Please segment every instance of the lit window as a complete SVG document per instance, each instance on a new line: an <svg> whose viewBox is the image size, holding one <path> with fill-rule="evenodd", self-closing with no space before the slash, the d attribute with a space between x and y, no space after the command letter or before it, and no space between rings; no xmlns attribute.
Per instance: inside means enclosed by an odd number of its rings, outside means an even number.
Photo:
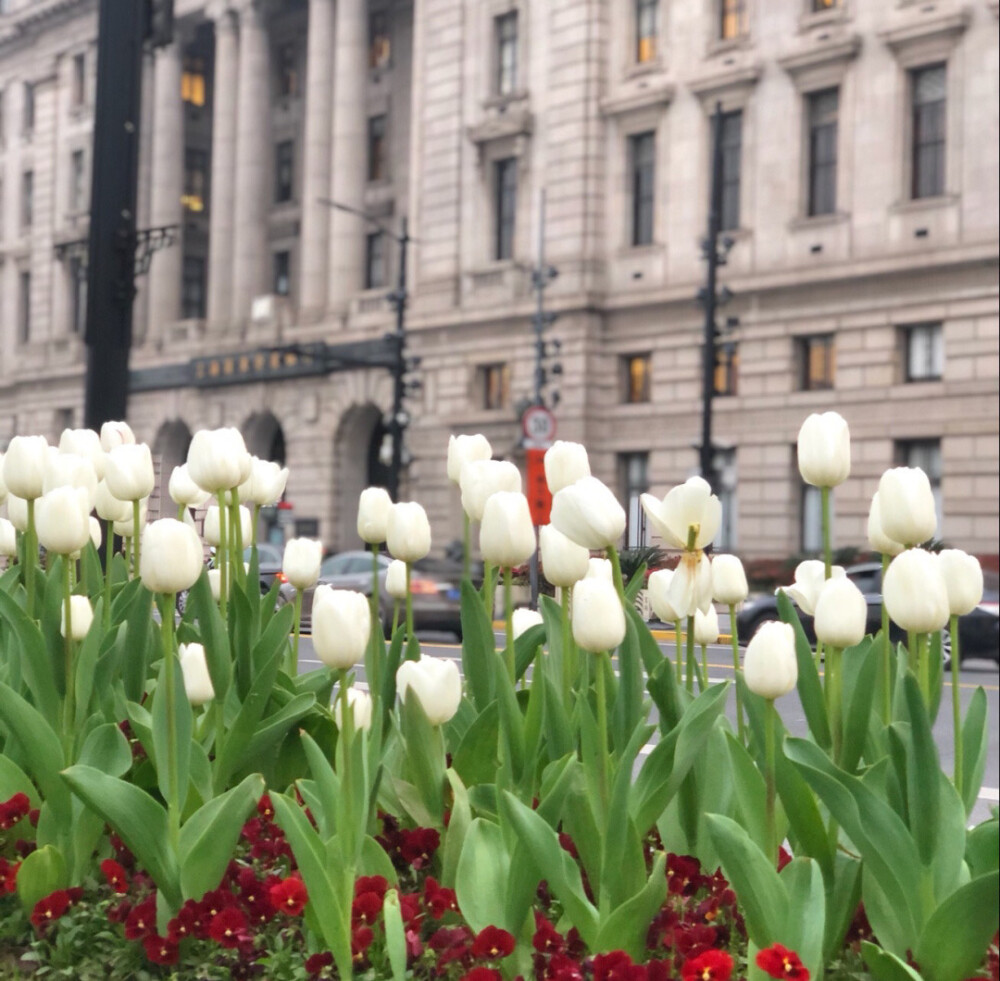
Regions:
<svg viewBox="0 0 1000 981"><path fill-rule="evenodd" d="M655 184L655 134L651 132L634 135L629 138L629 151L631 174L632 212L632 224L631 239L633 247L651 244L653 240Z"/></svg>
<svg viewBox="0 0 1000 981"><path fill-rule="evenodd" d="M636 60L639 64L650 62L656 58L658 51L659 27L659 0L636 0Z"/></svg>
<svg viewBox="0 0 1000 981"><path fill-rule="evenodd" d="M940 380L943 376L944 364L944 343L942 323L930 323L904 328L906 356L906 381Z"/></svg>
<svg viewBox="0 0 1000 981"><path fill-rule="evenodd" d="M391 44L388 15L385 11L375 11L370 14L369 25L369 67L373 69L382 68L388 65L391 57Z"/></svg>
<svg viewBox="0 0 1000 981"><path fill-rule="evenodd" d="M70 212L79 213L85 209L85 159L83 150L76 150L71 154L70 167Z"/></svg>
<svg viewBox="0 0 1000 981"><path fill-rule="evenodd" d="M645 518L640 502L641 495L649 491L648 469L649 459L649 452L631 452L618 455L619 484L626 511L627 520L625 532L625 547L636 548L649 544Z"/></svg>
<svg viewBox="0 0 1000 981"><path fill-rule="evenodd" d="M491 410L506 408L509 404L510 386L510 377L509 366L505 363L481 365L477 371L481 408Z"/></svg>
<svg viewBox="0 0 1000 981"><path fill-rule="evenodd" d="M622 401L626 403L642 403L650 401L651 354L646 353L626 356L621 359L622 391Z"/></svg>
<svg viewBox="0 0 1000 981"><path fill-rule="evenodd" d="M386 278L385 234L379 231L366 235L366 248L365 285L366 289L375 289L385 286Z"/></svg>
<svg viewBox="0 0 1000 981"><path fill-rule="evenodd" d="M289 250L274 252L274 280L273 289L274 293L280 296L290 296L290 281L291 277L290 262L291 256Z"/></svg>
<svg viewBox="0 0 1000 981"><path fill-rule="evenodd" d="M28 270L19 273L18 284L19 289L18 322L18 332L20 341L24 343L30 340L31 328L31 274Z"/></svg>
<svg viewBox="0 0 1000 981"><path fill-rule="evenodd" d="M516 92L518 80L518 11L512 11L495 19L496 51L496 95L510 95Z"/></svg>
<svg viewBox="0 0 1000 981"><path fill-rule="evenodd" d="M810 5L812 12L816 13L838 8L841 4L840 0L811 0Z"/></svg>
<svg viewBox="0 0 1000 981"><path fill-rule="evenodd" d="M283 98L293 97L299 95L299 77L296 46L294 41L280 45L278 52L278 95Z"/></svg>
<svg viewBox="0 0 1000 981"><path fill-rule="evenodd" d="M72 64L72 103L74 107L80 107L85 103L86 93L86 55L83 53L78 53L73 57Z"/></svg>
<svg viewBox="0 0 1000 981"><path fill-rule="evenodd" d="M746 0L719 0L720 4L719 38L725 40L735 39L747 34L747 7Z"/></svg>
<svg viewBox="0 0 1000 981"><path fill-rule="evenodd" d="M85 329L87 294L87 269L79 256L73 256L69 261L70 293L70 326L73 333L82 335Z"/></svg>
<svg viewBox="0 0 1000 981"><path fill-rule="evenodd" d="M836 207L837 149L839 94L836 88L810 94L808 98L809 139L808 178L809 182L808 211L809 216L835 213Z"/></svg>
<svg viewBox="0 0 1000 981"><path fill-rule="evenodd" d="M283 203L291 201L293 196L294 164L294 141L282 141L275 146L275 184L274 199L276 203Z"/></svg>
<svg viewBox="0 0 1000 981"><path fill-rule="evenodd" d="M833 388L835 377L835 340L833 335L821 335L799 339L801 364L800 382L802 390L816 390Z"/></svg>
<svg viewBox="0 0 1000 981"><path fill-rule="evenodd" d="M915 199L942 195L945 190L946 71L944 65L935 65L911 72L911 124L912 128L911 179L911 196Z"/></svg>
<svg viewBox="0 0 1000 981"><path fill-rule="evenodd" d="M937 531L935 537L941 537L943 524L943 505L942 482L943 477L941 440L937 438L923 438L898 441L896 445L896 464L923 470L928 477L935 503L937 522Z"/></svg>
<svg viewBox="0 0 1000 981"><path fill-rule="evenodd" d="M185 256L183 262L182 299L182 316L186 319L199 319L205 317L206 281L206 263L204 258L200 256Z"/></svg>
<svg viewBox="0 0 1000 981"><path fill-rule="evenodd" d="M372 182L381 181L387 179L387 150L386 127L387 120L385 115L370 117L368 123L368 180Z"/></svg>
<svg viewBox="0 0 1000 981"><path fill-rule="evenodd" d="M716 356L714 374L714 395L719 396L735 396L738 392L738 372L739 358L738 347L735 342L730 341L719 344L716 349Z"/></svg>
<svg viewBox="0 0 1000 981"><path fill-rule="evenodd" d="M185 148L185 164L184 193L181 200L185 210L195 213L199 213L205 210L207 179L208 157L204 151L193 148Z"/></svg>
<svg viewBox="0 0 1000 981"><path fill-rule="evenodd" d="M720 135L721 149L721 198L720 229L724 231L738 229L740 222L740 199L742 144L742 110L737 110L722 114Z"/></svg>
<svg viewBox="0 0 1000 981"><path fill-rule="evenodd" d="M495 162L495 187L494 220L495 228L494 259L499 260L511 259L513 255L516 212L517 186L517 158L508 158Z"/></svg>
<svg viewBox="0 0 1000 981"><path fill-rule="evenodd" d="M181 82L181 95L184 102L195 107L204 107L206 99L206 80L204 60L200 58L186 57L184 61Z"/></svg>

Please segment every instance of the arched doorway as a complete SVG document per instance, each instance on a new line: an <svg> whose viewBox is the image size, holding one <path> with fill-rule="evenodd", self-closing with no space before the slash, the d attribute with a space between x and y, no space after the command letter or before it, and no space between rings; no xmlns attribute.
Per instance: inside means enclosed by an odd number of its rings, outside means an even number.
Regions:
<svg viewBox="0 0 1000 981"><path fill-rule="evenodd" d="M334 512L335 545L338 551L355 547L361 543L357 531L357 504L361 491L370 486L386 486L388 481L388 460L384 451L386 432L381 409L372 403L351 406L343 415L335 437L334 458L335 471L333 485L335 489Z"/></svg>
<svg viewBox="0 0 1000 981"><path fill-rule="evenodd" d="M170 498L168 489L170 477L174 468L186 462L188 450L192 437L190 430L182 420L171 420L161 425L154 439L152 449L155 467L157 467L157 482L149 504L149 519L151 520L158 515L162 517L176 517L176 507Z"/></svg>
<svg viewBox="0 0 1000 981"><path fill-rule="evenodd" d="M277 418L269 411L253 414L246 419L241 428L247 448L251 454L261 459L274 462L284 467L286 460L286 447L283 429ZM277 506L269 506L261 509L259 525L257 531L258 541L281 544L292 535L292 530L285 520L291 518L291 512L283 509L280 502Z"/></svg>

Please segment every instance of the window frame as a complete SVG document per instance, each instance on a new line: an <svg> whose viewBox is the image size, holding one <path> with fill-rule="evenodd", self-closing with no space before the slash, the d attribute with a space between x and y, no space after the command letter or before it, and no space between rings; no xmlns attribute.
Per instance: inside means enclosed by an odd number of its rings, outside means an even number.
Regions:
<svg viewBox="0 0 1000 981"><path fill-rule="evenodd" d="M21 177L20 226L22 233L30 231L33 227L34 219L34 170L29 168L23 171Z"/></svg>
<svg viewBox="0 0 1000 981"><path fill-rule="evenodd" d="M715 361L713 373L713 397L720 398L738 396L739 356L739 344L735 341L724 341L715 345Z"/></svg>
<svg viewBox="0 0 1000 981"><path fill-rule="evenodd" d="M812 217L837 214L837 187L839 163L840 86L833 86L806 93L806 215ZM832 96L836 99L832 111L828 108L823 113L820 100L828 99ZM828 146L822 147L823 137L828 137Z"/></svg>
<svg viewBox="0 0 1000 981"><path fill-rule="evenodd" d="M902 326L903 338L904 378L906 383L934 382L943 380L945 363L944 338L943 322L939 321L930 321ZM926 371L918 374L913 371L914 355L914 342L920 335L929 336L928 351L930 355L929 362L925 364Z"/></svg>
<svg viewBox="0 0 1000 981"><path fill-rule="evenodd" d="M73 57L71 63L72 81L71 104L73 109L78 109L86 105L87 101L86 94L86 52L77 52Z"/></svg>
<svg viewBox="0 0 1000 981"><path fill-rule="evenodd" d="M507 409L510 404L510 366L508 362L490 362L476 365L476 373L479 407L485 411L496 411Z"/></svg>
<svg viewBox="0 0 1000 981"><path fill-rule="evenodd" d="M620 400L622 404L630 405L649 404L652 400L652 352L648 351L626 353L620 356ZM637 375L635 369L641 368Z"/></svg>
<svg viewBox="0 0 1000 981"><path fill-rule="evenodd" d="M721 157L721 187L719 217L719 231L735 231L740 229L742 202L743 138L744 109L740 106L722 113L720 129ZM738 126L733 127L733 120L738 120ZM738 138L734 140L733 135L734 128Z"/></svg>
<svg viewBox="0 0 1000 981"><path fill-rule="evenodd" d="M32 281L31 270L27 268L21 268L18 272L18 339L20 343L25 344L29 343L31 339L31 291Z"/></svg>
<svg viewBox="0 0 1000 981"><path fill-rule="evenodd" d="M366 170L368 183L376 183L383 182L389 179L388 166L389 161L388 146L388 113L378 113L367 118L367 151Z"/></svg>
<svg viewBox="0 0 1000 981"><path fill-rule="evenodd" d="M287 100L302 97L302 80L299 65L299 51L297 43L293 40L286 39L277 43L277 56L275 60L277 98Z"/></svg>
<svg viewBox="0 0 1000 981"><path fill-rule="evenodd" d="M656 62L660 56L661 10L660 0L635 0L633 9L635 26L634 37L633 58L635 65L646 65Z"/></svg>
<svg viewBox="0 0 1000 981"><path fill-rule="evenodd" d="M512 261L515 252L517 221L517 202L519 178L519 162L517 156L506 156L493 161L493 206L492 210L494 226L493 230L492 257L494 261Z"/></svg>
<svg viewBox="0 0 1000 981"><path fill-rule="evenodd" d="M645 130L628 136L627 150L630 185L630 243L632 247L642 247L654 244L655 228L656 175L656 130ZM649 158L640 159L641 155Z"/></svg>
<svg viewBox="0 0 1000 981"><path fill-rule="evenodd" d="M208 152L197 147L186 146L185 150L184 167L184 192L182 196L182 204L185 210L195 214L199 214L207 211L209 172L210 164ZM193 180L195 174L200 174L200 181ZM196 186L200 183L200 188Z"/></svg>
<svg viewBox="0 0 1000 981"><path fill-rule="evenodd" d="M36 103L35 82L26 80L23 84L22 127L23 136L29 137L34 133L36 118Z"/></svg>
<svg viewBox="0 0 1000 981"><path fill-rule="evenodd" d="M387 253L386 249L387 241L387 235L381 230L377 230L366 233L365 256L365 289L371 290L385 288L388 281ZM375 276L376 269L380 274Z"/></svg>
<svg viewBox="0 0 1000 981"><path fill-rule="evenodd" d="M295 170L295 139L279 140L275 145L274 156L275 165L274 170L274 204L286 204L294 201ZM287 183L282 177L287 171Z"/></svg>
<svg viewBox="0 0 1000 981"><path fill-rule="evenodd" d="M824 391L833 390L836 385L836 334L830 333L800 336L795 339L799 349L799 391ZM823 359L824 369L820 377L813 377L813 353L823 348L827 352Z"/></svg>
<svg viewBox="0 0 1000 981"><path fill-rule="evenodd" d="M626 514L626 526L623 537L626 548L637 548L649 544L649 535L640 501L641 495L650 491L649 468L651 454L649 450L621 451L617 455L618 484ZM634 479L633 463L641 473L641 479Z"/></svg>
<svg viewBox="0 0 1000 981"><path fill-rule="evenodd" d="M948 74L946 61L937 61L932 63L915 66L908 70L909 148L909 198L915 201L944 196L947 189L948 111ZM943 95L938 100L918 102L921 77L925 78L932 72L940 72L942 77L941 84ZM924 128L935 128L928 124L927 116L936 110L940 115L932 116L938 134L923 139Z"/></svg>
<svg viewBox="0 0 1000 981"><path fill-rule="evenodd" d="M272 256L272 291L275 296L290 297L292 288L292 256L290 248L280 248L273 251ZM281 281L284 277L284 289L281 288Z"/></svg>
<svg viewBox="0 0 1000 981"><path fill-rule="evenodd" d="M86 152L81 147L71 150L70 160L69 211L73 214L82 214L86 209Z"/></svg>
<svg viewBox="0 0 1000 981"><path fill-rule="evenodd" d="M80 255L75 255L70 257L68 265L68 273L70 281L70 332L77 336L83 336L86 328L87 284L86 268Z"/></svg>
<svg viewBox="0 0 1000 981"><path fill-rule="evenodd" d="M493 19L493 48L495 61L492 85L493 94L501 98L514 96L519 91L520 47L520 34L519 11L515 8L496 15ZM509 58L504 57L508 51L510 54Z"/></svg>
<svg viewBox="0 0 1000 981"><path fill-rule="evenodd" d="M383 69L391 65L391 25L388 11L384 9L370 10L368 24L369 56L369 70L375 70ZM383 30L379 30L380 20L383 25Z"/></svg>
<svg viewBox="0 0 1000 981"><path fill-rule="evenodd" d="M199 56L191 55L185 55L182 62L181 87L181 99L184 104L194 109L201 109L205 107L207 98L207 82L205 60Z"/></svg>
<svg viewBox="0 0 1000 981"><path fill-rule="evenodd" d="M195 255L184 255L182 266L182 282L181 301L182 315L183 319L203 319L206 315L207 293L207 262L205 256ZM197 288L192 295L191 287L193 283ZM192 275L192 270L197 268L197 275ZM194 305L191 304L194 297Z"/></svg>
<svg viewBox="0 0 1000 981"><path fill-rule="evenodd" d="M717 12L718 16L715 37L718 42L730 42L737 41L747 36L749 32L749 0L718 0Z"/></svg>

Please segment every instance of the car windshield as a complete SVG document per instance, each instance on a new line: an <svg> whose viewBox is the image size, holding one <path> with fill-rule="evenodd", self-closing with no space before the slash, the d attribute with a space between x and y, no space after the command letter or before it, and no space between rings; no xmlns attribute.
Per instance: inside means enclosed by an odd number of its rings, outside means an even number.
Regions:
<svg viewBox="0 0 1000 981"><path fill-rule="evenodd" d="M272 543L264 542L257 545L258 555L258 560L261 565L266 564L274 564L281 565L283 561L283 551L281 547ZM244 561L249 563L251 556L251 548L247 547L244 551Z"/></svg>

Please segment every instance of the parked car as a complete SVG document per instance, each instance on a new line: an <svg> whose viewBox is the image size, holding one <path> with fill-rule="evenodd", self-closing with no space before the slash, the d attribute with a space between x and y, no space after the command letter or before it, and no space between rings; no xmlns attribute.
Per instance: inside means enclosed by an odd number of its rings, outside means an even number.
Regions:
<svg viewBox="0 0 1000 981"><path fill-rule="evenodd" d="M996 573L984 569L984 593L982 602L970 613L959 618L959 631L962 661L971 658L985 658L1000 662L1000 607L998 603L1000 580ZM881 562L867 562L846 568L846 574L859 588L865 596L868 605L867 631L875 634L881 627L882 600L881 593ZM779 619L776 594L764 594L750 597L737 616L737 633L740 643L746 644L763 622ZM809 642L815 642L812 617L798 611ZM946 663L950 662L951 642L949 631L945 630L941 638ZM890 621L890 636L893 641L905 640L905 633Z"/></svg>
<svg viewBox="0 0 1000 981"><path fill-rule="evenodd" d="M283 557L283 547L274 543L264 542L258 544L259 582L262 595L268 593L276 577L283 582L283 576L281 572ZM185 590L178 593L176 597L176 607L178 614L184 614L189 591ZM213 548L206 564L210 568L215 567L215 552ZM250 546L244 550L244 562L249 563L251 555Z"/></svg>
<svg viewBox="0 0 1000 981"><path fill-rule="evenodd" d="M461 566L446 559L428 558L415 562L411 578L411 589L414 620L416 628L453 632L461 640L460 596ZM319 582L340 589L348 589L372 595L372 557L370 552L358 550L343 552L327 557L321 565ZM383 627L387 633L391 629L394 600L385 592L385 575L391 560L386 554L378 554L380 611ZM304 628L311 626L311 615L314 588L303 591L302 624ZM282 601L294 602L295 589L286 581L280 588Z"/></svg>

